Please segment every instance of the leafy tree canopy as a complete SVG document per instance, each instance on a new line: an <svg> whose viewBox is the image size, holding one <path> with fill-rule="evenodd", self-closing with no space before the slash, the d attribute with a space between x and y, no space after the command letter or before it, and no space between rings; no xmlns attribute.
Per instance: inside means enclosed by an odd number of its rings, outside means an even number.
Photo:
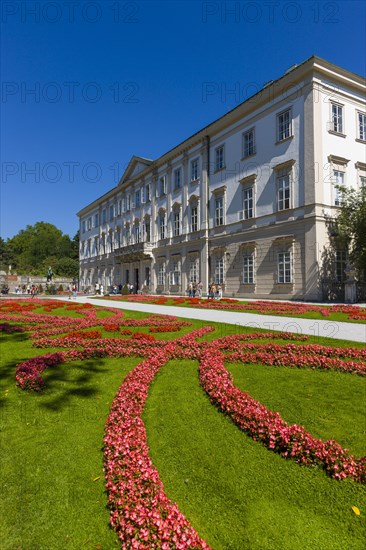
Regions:
<svg viewBox="0 0 366 550"><path fill-rule="evenodd" d="M360 273L366 274L366 187L363 187L358 191L340 186L339 189L342 196L342 205L337 218L337 228L338 234L342 241L348 246L350 262L357 268Z"/></svg>
<svg viewBox="0 0 366 550"><path fill-rule="evenodd" d="M8 265L12 265L14 270L19 274L42 275L46 275L50 265L55 276L77 276L78 268L78 259L79 239L78 232L73 239L72 239L52 224L44 222L36 222L33 226L29 225L12 238L5 242L2 238L0 242L1 263L2 269L8 269Z"/></svg>

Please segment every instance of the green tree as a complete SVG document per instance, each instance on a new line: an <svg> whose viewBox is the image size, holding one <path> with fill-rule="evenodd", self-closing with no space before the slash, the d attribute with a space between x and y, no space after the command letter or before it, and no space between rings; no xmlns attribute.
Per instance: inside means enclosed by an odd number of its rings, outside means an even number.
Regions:
<svg viewBox="0 0 366 550"><path fill-rule="evenodd" d="M78 230L71 242L72 248L72 256L70 256L74 259L79 260L79 245L80 235L80 231Z"/></svg>
<svg viewBox="0 0 366 550"><path fill-rule="evenodd" d="M79 274L79 261L73 258L68 257L64 257L57 260L55 264L55 274L61 274L70 278L71 279L78 278Z"/></svg>
<svg viewBox="0 0 366 550"><path fill-rule="evenodd" d="M16 266L15 257L10 245L4 239L0 237L0 270L2 270L7 272L9 268L10 264L11 265L13 270Z"/></svg>
<svg viewBox="0 0 366 550"><path fill-rule="evenodd" d="M342 198L342 205L336 220L338 236L348 248L350 261L358 270L360 274L366 274L366 187L364 186L358 191L340 186L339 188Z"/></svg>
<svg viewBox="0 0 366 550"><path fill-rule="evenodd" d="M75 261L79 255L75 256L76 242L76 235L73 240L52 224L44 222L38 222L33 226L29 225L12 238L7 241L6 245L14 257L14 264L19 274L34 274L46 276L49 267L50 265L55 275L61 275L70 276L70 271L75 271ZM61 259L73 259L72 269L69 262L59 263Z"/></svg>

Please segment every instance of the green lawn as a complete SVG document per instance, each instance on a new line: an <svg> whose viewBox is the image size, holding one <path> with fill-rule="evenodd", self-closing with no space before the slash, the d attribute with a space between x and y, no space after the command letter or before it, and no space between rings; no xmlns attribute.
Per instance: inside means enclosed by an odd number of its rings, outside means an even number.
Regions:
<svg viewBox="0 0 366 550"><path fill-rule="evenodd" d="M274 454L249 438L211 404L198 382L198 364L194 361L170 361L158 374L151 387L144 415L152 458L159 471L169 497L175 500L201 536L216 550L295 549L362 549L365 535L366 500L365 487L351 481L338 482L329 478L320 469L301 467ZM40 394L23 392L15 386L15 364L51 350L33 348L25 334L1 334L0 413L1 417L0 450L1 489L0 522L1 550L106 549L118 547L116 534L110 529L102 467L103 430L112 400L127 373L139 362L139 358L99 359L63 364L45 371L46 390ZM324 439L334 437L358 456L364 453L366 381L360 377L340 373L246 365L228 364L236 384L269 407L278 410L286 421L301 423L313 434ZM249 328L215 324L215 330L203 339L209 340L240 331L248 332ZM173 339L205 324L192 321L192 326L183 328L181 333L155 334L157 338ZM317 343L332 345L349 345L345 342L316 339ZM352 511L352 505L362 510L359 518ZM145 315L128 312L127 317L140 318ZM76 315L60 308L56 314ZM149 329L137 327L134 331L145 332ZM98 318L109 314L100 310Z"/></svg>

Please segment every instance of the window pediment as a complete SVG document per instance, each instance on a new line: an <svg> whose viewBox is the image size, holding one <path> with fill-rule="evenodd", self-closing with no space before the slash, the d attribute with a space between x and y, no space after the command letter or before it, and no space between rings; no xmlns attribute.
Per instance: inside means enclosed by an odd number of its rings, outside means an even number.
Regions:
<svg viewBox="0 0 366 550"><path fill-rule="evenodd" d="M283 235L285 236L280 236L273 239L272 242L273 243L278 244L284 242L286 242L291 243L295 241L295 236L293 235Z"/></svg>
<svg viewBox="0 0 366 550"><path fill-rule="evenodd" d="M286 170L290 170L294 164L297 162L293 159L292 159L285 161L274 166L273 165L273 170L277 172L278 171Z"/></svg>
<svg viewBox="0 0 366 550"><path fill-rule="evenodd" d="M350 160L343 157L341 157L334 155L329 155L328 158L328 162L333 164L342 165L346 166Z"/></svg>
<svg viewBox="0 0 366 550"><path fill-rule="evenodd" d="M246 249L253 249L257 246L257 242L255 241L250 241L239 244L239 247L241 250Z"/></svg>
<svg viewBox="0 0 366 550"><path fill-rule="evenodd" d="M221 255L225 253L226 251L226 245L224 245L216 247L211 250L211 253L215 255Z"/></svg>
<svg viewBox="0 0 366 550"><path fill-rule="evenodd" d="M197 250L193 250L195 251L189 251L187 254L187 256L191 259L198 258L199 256L199 251Z"/></svg>
<svg viewBox="0 0 366 550"><path fill-rule="evenodd" d="M227 188L227 186L225 185L213 190L212 189L212 194L217 195L221 195L225 193Z"/></svg>
<svg viewBox="0 0 366 550"><path fill-rule="evenodd" d="M193 195L190 196L188 201L190 204L199 202L200 198L198 195L193 194Z"/></svg>
<svg viewBox="0 0 366 550"><path fill-rule="evenodd" d="M255 174L251 174L239 180L240 184L245 185L250 185L255 184L257 175Z"/></svg>

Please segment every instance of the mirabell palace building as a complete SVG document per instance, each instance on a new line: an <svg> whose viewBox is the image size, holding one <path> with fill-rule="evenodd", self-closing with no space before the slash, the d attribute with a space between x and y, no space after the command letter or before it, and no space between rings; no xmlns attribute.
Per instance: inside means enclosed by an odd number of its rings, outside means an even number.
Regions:
<svg viewBox="0 0 366 550"><path fill-rule="evenodd" d="M92 289L97 281L107 287L113 284L133 284L138 291L162 294L184 295L190 282L202 282L205 290L210 282L221 284L227 297L317 300L324 299L324 279L341 286L344 281L347 253L332 234L331 223L342 201L337 184L358 189L366 183L366 148L365 79L314 56L301 64L291 67L278 80L267 82L261 91L155 160L133 156L117 186L82 209L78 214L80 221L80 287Z"/></svg>

